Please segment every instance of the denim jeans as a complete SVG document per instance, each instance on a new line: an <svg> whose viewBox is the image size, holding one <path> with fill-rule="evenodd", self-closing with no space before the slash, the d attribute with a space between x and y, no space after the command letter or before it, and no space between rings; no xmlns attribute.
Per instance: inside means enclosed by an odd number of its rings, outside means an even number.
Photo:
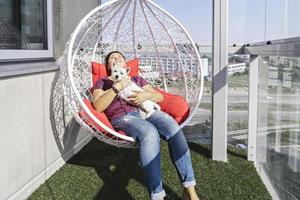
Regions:
<svg viewBox="0 0 300 200"><path fill-rule="evenodd" d="M185 138L181 129L175 120L167 114L161 111L155 111L151 116L144 120L139 117L139 112L132 112L119 118L112 120L112 124L115 129L124 131L128 135L134 138L139 144L139 148L140 160L144 176L146 180L149 193L152 200L160 199L166 196L165 192L162 186L160 162L160 137L168 142L169 150L171 159L176 169L184 188L196 185L192 166L190 152Z"/></svg>

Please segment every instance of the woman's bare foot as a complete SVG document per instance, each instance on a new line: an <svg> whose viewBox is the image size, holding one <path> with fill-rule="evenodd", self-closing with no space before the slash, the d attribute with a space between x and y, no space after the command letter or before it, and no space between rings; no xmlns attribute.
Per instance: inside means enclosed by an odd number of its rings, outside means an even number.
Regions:
<svg viewBox="0 0 300 200"><path fill-rule="evenodd" d="M185 200L200 200L196 193L194 186L186 188L184 188L182 194L182 199Z"/></svg>

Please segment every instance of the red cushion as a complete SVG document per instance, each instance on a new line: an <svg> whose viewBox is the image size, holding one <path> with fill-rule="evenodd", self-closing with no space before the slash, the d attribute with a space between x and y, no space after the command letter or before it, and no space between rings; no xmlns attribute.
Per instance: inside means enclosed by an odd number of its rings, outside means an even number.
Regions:
<svg viewBox="0 0 300 200"><path fill-rule="evenodd" d="M94 109L91 103L88 99L85 99L83 100L86 105L90 111L91 111L94 116L111 129L114 130L115 130L112 126L110 122L107 118L105 114L103 112L99 112ZM101 131L101 132L105 133L111 137L112 137L112 135L108 133L100 126L89 116L88 116L86 112L82 109L81 111L80 109L79 115L85 122L88 125L92 128L94 128L94 127L98 129L97 131ZM118 133L125 135L127 135L123 132L121 131Z"/></svg>
<svg viewBox="0 0 300 200"><path fill-rule="evenodd" d="M107 73L105 64L95 63L97 62L93 62L91 63L92 67L92 71L93 85L95 85L96 81L100 78L107 77L108 74ZM138 75L139 65L139 60L140 59L136 58L131 60L127 62L126 61L127 66L131 68L130 69L129 76L133 76Z"/></svg>
<svg viewBox="0 0 300 200"><path fill-rule="evenodd" d="M175 119L178 124L180 124L185 121L185 120L189 115L190 109L188 104L184 98L178 95L173 95L175 94L168 93L162 90L157 89L157 91L158 91L163 95L164 99L163 101L159 103L161 110L167 113Z"/></svg>
<svg viewBox="0 0 300 200"><path fill-rule="evenodd" d="M92 73L93 85L95 85L95 83L98 79L103 77L107 77L107 74L106 69L104 64L101 64L94 62L91 63L92 67Z"/></svg>

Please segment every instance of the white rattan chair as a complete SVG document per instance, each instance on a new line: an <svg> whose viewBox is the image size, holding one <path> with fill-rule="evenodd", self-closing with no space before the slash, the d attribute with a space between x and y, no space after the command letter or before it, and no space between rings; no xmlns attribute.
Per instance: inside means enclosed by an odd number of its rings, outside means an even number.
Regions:
<svg viewBox="0 0 300 200"><path fill-rule="evenodd" d="M60 60L61 72L60 77L63 84L63 94L71 113L79 124L100 140L112 145L120 147L133 147L136 145L133 138L119 133L111 129L104 124L91 112L83 101L86 98L90 99L92 94L88 88L92 88L91 61L103 63L106 55L111 51L116 50L121 51L125 55L127 59L135 58L139 58L141 67L145 66L145 70L142 74L153 86L175 94L179 94L185 98L189 104L190 108L190 113L188 117L180 126L182 127L187 124L194 114L199 105L202 94L203 82L201 63L200 56L192 39L183 26L173 17L167 12L150 0L112 0L96 8L83 18L71 36L63 56ZM83 116L78 113L83 110L87 115ZM100 126L104 130L99 130Z"/></svg>

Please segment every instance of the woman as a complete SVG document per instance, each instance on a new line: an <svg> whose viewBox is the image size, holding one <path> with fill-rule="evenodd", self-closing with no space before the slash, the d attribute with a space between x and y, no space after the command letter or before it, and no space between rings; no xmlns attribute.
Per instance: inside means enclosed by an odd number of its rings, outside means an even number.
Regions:
<svg viewBox="0 0 300 200"><path fill-rule="evenodd" d="M140 118L137 107L146 100L151 100L155 102L159 102L163 100L163 96L148 84L146 80L136 75L130 79L125 78L115 83L109 75L108 77L100 79L96 82L93 93L93 104L97 111L104 112L116 130L122 130L128 135L134 138L139 144L140 161L150 195L151 199L156 200L164 199L166 195L162 185L160 163L160 136L168 142L171 158L175 166L183 186L183 199L190 200L199 200L194 188L195 182L194 174L191 161L190 152L186 141L181 129L174 119L167 114L161 111L156 111L149 117L145 119ZM118 92L129 85L133 80L138 86L142 87L145 91L136 93L130 96L130 104L118 97ZM108 54L106 58L106 67L109 74L111 67L116 64L126 67L125 58L123 54L117 51L113 51Z"/></svg>

